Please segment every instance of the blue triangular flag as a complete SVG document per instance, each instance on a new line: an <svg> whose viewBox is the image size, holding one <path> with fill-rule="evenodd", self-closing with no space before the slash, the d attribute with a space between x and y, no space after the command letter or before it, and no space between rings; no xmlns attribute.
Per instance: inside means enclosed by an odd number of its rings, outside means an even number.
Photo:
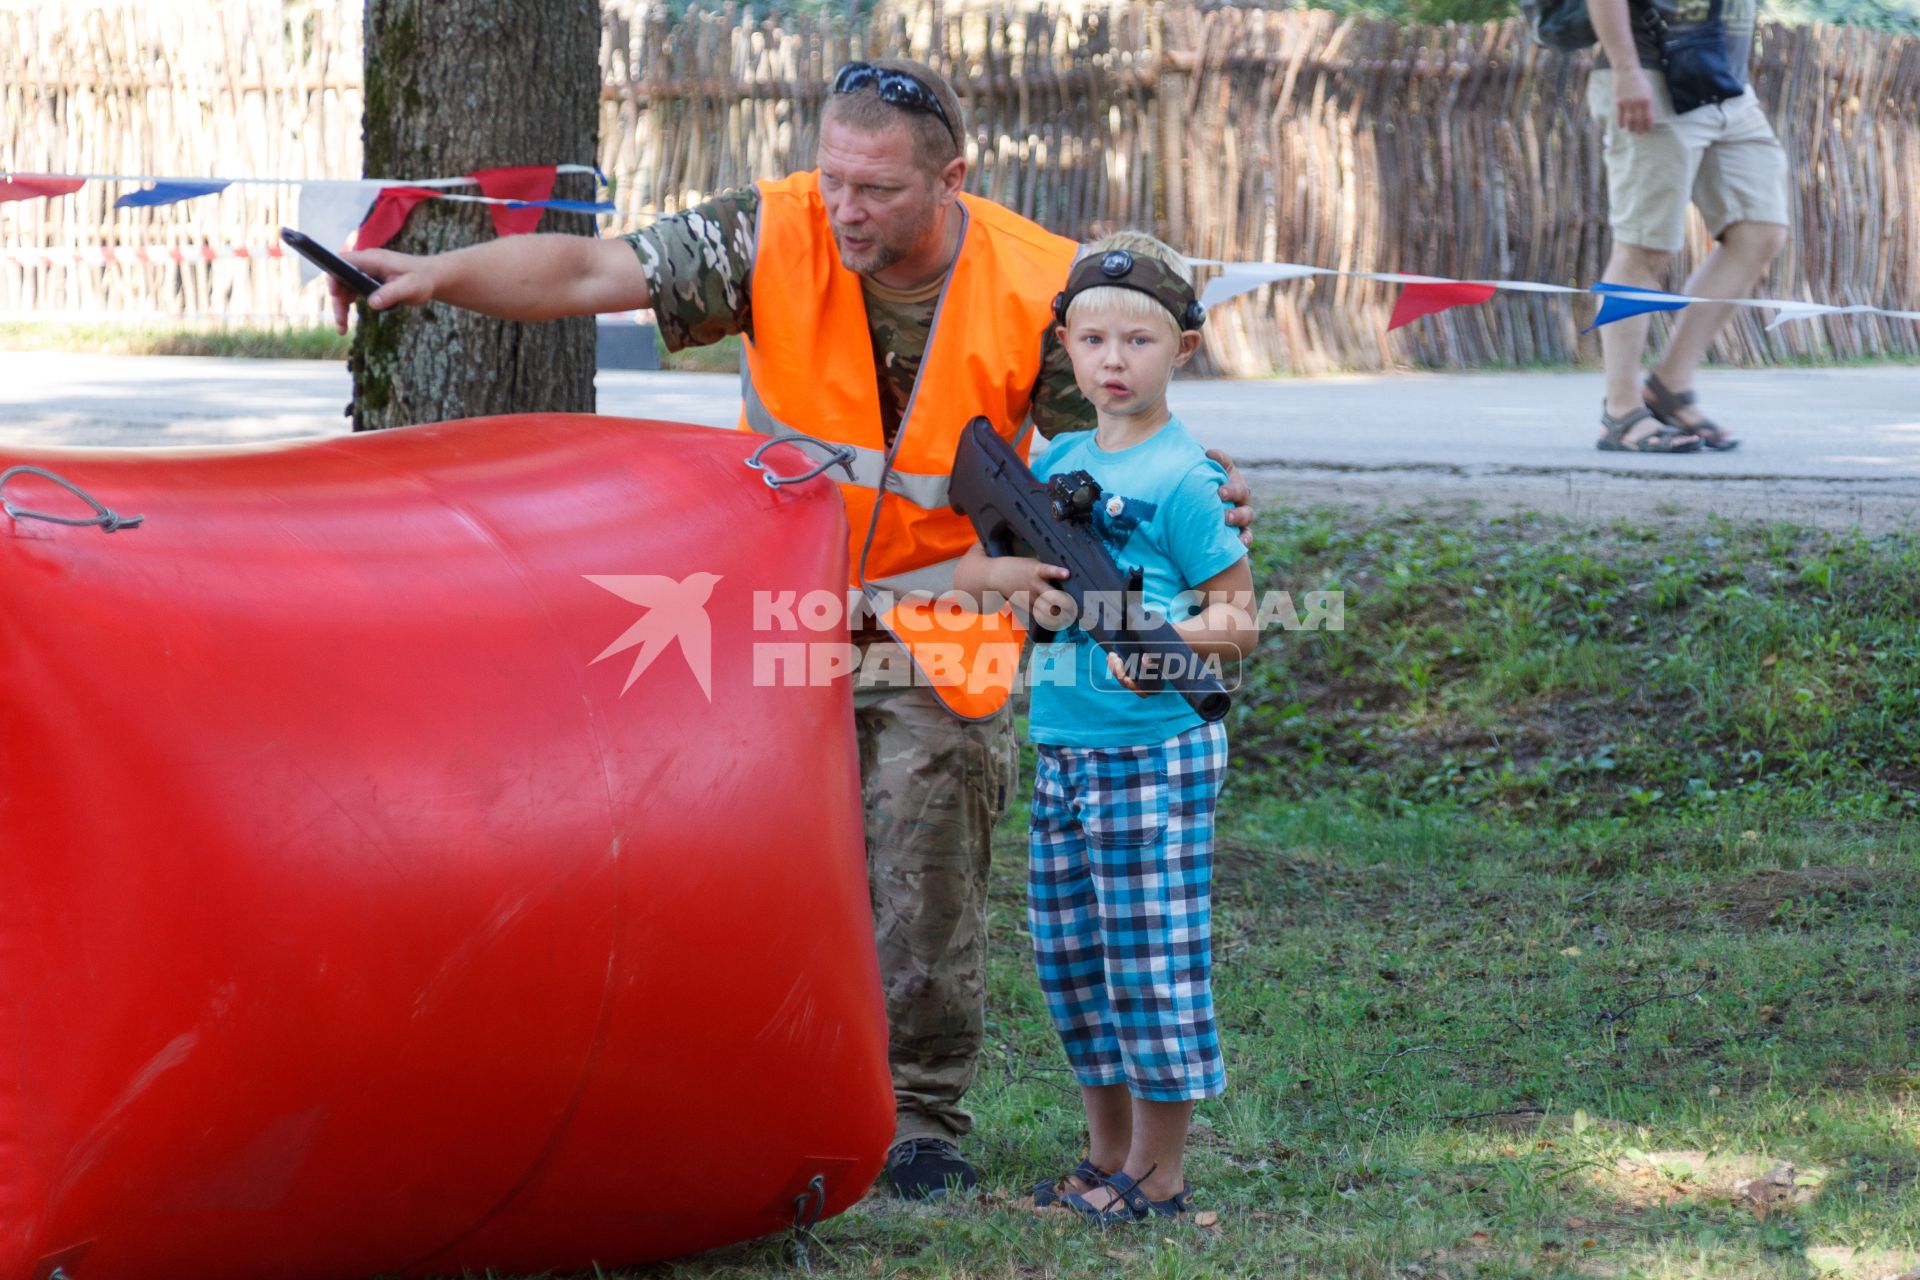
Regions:
<svg viewBox="0 0 1920 1280"><path fill-rule="evenodd" d="M230 183L226 180L208 180L204 181L161 181L148 188L123 195L115 201L115 208L129 208L162 206L223 191Z"/></svg>
<svg viewBox="0 0 1920 1280"><path fill-rule="evenodd" d="M527 201L512 200L507 202L510 208L535 208L601 215L610 215L618 212L617 207L609 202L592 202L561 200Z"/></svg>
<svg viewBox="0 0 1920 1280"><path fill-rule="evenodd" d="M1652 312L1680 310L1693 300L1686 295L1674 294L1642 287L1599 282L1590 287L1592 292L1608 295L1624 293L1651 296L1643 297L1627 297L1605 296L1594 320L1582 333L1588 333L1601 326L1636 315Z"/></svg>

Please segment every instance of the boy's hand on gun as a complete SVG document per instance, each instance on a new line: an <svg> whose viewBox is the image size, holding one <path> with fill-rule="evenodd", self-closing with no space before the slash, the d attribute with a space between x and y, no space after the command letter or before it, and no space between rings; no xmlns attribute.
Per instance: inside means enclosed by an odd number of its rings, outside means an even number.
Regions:
<svg viewBox="0 0 1920 1280"><path fill-rule="evenodd" d="M1044 563L1036 558L1007 556L989 560L991 578L989 590L1001 596L1031 623L1050 630L1058 630L1071 623L1075 615L1075 607L1072 597L1054 585L1070 577L1070 571L1064 567Z"/></svg>
<svg viewBox="0 0 1920 1280"><path fill-rule="evenodd" d="M1109 673L1117 683L1141 697L1153 697L1152 692L1141 688L1128 674L1126 667L1119 655L1110 651L1107 654L1107 664Z"/></svg>

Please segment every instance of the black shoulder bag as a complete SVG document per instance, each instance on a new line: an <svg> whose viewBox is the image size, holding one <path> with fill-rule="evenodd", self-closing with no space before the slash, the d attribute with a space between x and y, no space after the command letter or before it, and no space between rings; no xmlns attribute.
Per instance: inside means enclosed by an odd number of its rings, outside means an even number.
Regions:
<svg viewBox="0 0 1920 1280"><path fill-rule="evenodd" d="M1662 53L1664 72L1675 113L1679 114L1739 97L1746 89L1733 73L1727 57L1725 32L1721 22L1722 0L1711 0L1708 18L1705 23L1691 24L1676 36L1655 7L1652 11Z"/></svg>

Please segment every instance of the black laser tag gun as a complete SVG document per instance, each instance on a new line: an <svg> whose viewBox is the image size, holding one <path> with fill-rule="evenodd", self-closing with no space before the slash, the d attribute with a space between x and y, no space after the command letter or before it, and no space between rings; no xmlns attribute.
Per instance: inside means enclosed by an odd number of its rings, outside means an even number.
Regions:
<svg viewBox="0 0 1920 1280"><path fill-rule="evenodd" d="M1093 514L1102 496L1098 483L1084 471L1054 477L1050 483L1042 483L985 417L977 417L964 429L954 462L948 500L955 511L969 518L989 556L1023 554L1068 569L1071 576L1057 586L1074 600L1078 624L1107 652L1119 655L1134 682L1148 692L1176 691L1207 721L1220 721L1230 708L1230 696L1209 665L1184 641L1165 617L1145 607L1140 570L1122 573L1092 527ZM1049 643L1053 634L1034 627L1036 642Z"/></svg>

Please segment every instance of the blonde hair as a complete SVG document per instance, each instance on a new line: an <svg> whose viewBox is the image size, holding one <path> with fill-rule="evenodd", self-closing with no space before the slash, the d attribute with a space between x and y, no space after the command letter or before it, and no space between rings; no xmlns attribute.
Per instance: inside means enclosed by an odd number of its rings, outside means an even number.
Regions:
<svg viewBox="0 0 1920 1280"><path fill-rule="evenodd" d="M1168 324L1177 338L1183 330L1166 307L1154 298L1135 289L1098 286L1086 289L1074 297L1067 309L1066 318L1069 323L1082 308L1089 305L1113 309L1128 321L1143 321L1156 317ZM1192 275L1184 255L1146 232L1135 230L1122 230L1082 245L1075 255L1074 264L1115 251L1125 251L1139 258L1151 258L1170 266L1180 278L1191 284Z"/></svg>

